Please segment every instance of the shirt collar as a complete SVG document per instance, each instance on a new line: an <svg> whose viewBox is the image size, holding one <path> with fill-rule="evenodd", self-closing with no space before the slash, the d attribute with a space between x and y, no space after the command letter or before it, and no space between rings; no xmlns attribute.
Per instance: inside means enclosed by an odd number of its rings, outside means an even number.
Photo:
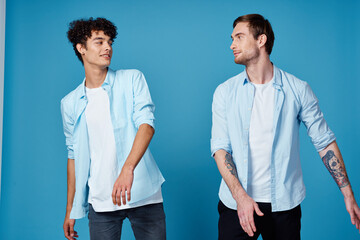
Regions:
<svg viewBox="0 0 360 240"><path fill-rule="evenodd" d="M243 81L243 85L244 85L250 82L249 78L246 71L246 68L245 68L243 77L244 77Z"/></svg>
<svg viewBox="0 0 360 240"><path fill-rule="evenodd" d="M274 69L273 70L274 78L274 82L273 84L278 86L282 86L283 85L282 83L282 79L280 69L278 68L274 65L273 64Z"/></svg>
<svg viewBox="0 0 360 240"><path fill-rule="evenodd" d="M108 68L108 69L105 80L104 81L101 87L109 93L114 83L115 77L115 73L112 69ZM87 78L84 78L84 79L80 86L79 87L79 97L82 98L86 99L86 94L85 79Z"/></svg>
<svg viewBox="0 0 360 240"><path fill-rule="evenodd" d="M273 78L274 80L273 85L282 86L282 82L280 70L273 64L273 74L274 74ZM246 69L244 70L243 81L243 85L245 85L245 84L250 82L249 79L248 75L247 74Z"/></svg>

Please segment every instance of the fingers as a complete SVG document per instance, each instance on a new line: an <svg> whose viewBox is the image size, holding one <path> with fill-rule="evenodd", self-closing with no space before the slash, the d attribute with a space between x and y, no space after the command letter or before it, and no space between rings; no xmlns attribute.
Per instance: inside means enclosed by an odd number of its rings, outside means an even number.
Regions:
<svg viewBox="0 0 360 240"><path fill-rule="evenodd" d="M131 200L131 192L129 187L124 186L120 187L115 187L115 185L112 194L112 200L114 205L122 206L120 205L122 204L124 205Z"/></svg>
<svg viewBox="0 0 360 240"><path fill-rule="evenodd" d="M117 189L116 192L115 196L116 195L115 205L118 204L116 205L121 206L121 189Z"/></svg>
<svg viewBox="0 0 360 240"><path fill-rule="evenodd" d="M112 196L112 200L114 205L122 206L121 205L121 193L123 192L122 188L118 186L115 184L113 189ZM124 204L126 204L125 202Z"/></svg>
<svg viewBox="0 0 360 240"><path fill-rule="evenodd" d="M254 207L255 211L258 216L263 216L264 215L259 208L257 203L254 203Z"/></svg>
<svg viewBox="0 0 360 240"><path fill-rule="evenodd" d="M254 221L253 214L254 210L253 209L249 209L247 212L243 211L239 212L239 215L238 213L240 224L243 229L250 237L254 236L254 232L256 232L256 229Z"/></svg>
<svg viewBox="0 0 360 240"><path fill-rule="evenodd" d="M249 218L249 224L251 228L252 232L256 232L255 222L254 221L253 216L250 220Z"/></svg>
<svg viewBox="0 0 360 240"><path fill-rule="evenodd" d="M70 224L70 234L71 240L74 236L74 225Z"/></svg>
<svg viewBox="0 0 360 240"><path fill-rule="evenodd" d="M70 235L69 228L68 227L64 225L64 234L66 239L70 239Z"/></svg>
<svg viewBox="0 0 360 240"><path fill-rule="evenodd" d="M359 231L360 233L360 210L358 206L355 211L356 218L355 216L356 220L356 227Z"/></svg>
<svg viewBox="0 0 360 240"><path fill-rule="evenodd" d="M115 185L114 185L112 193L112 200L114 205L116 205L116 189Z"/></svg>
<svg viewBox="0 0 360 240"><path fill-rule="evenodd" d="M355 219L355 217L353 213L351 211L350 213L351 222L354 226L356 224Z"/></svg>
<svg viewBox="0 0 360 240"><path fill-rule="evenodd" d="M254 213L255 211L258 216L262 216L264 215L261 211L257 203L253 202L251 203L246 206L247 207L242 208L238 208L238 215L240 223L240 224L243 229L250 237L254 236L257 229L256 228L254 217Z"/></svg>
<svg viewBox="0 0 360 240"><path fill-rule="evenodd" d="M251 225L249 220L247 219L242 219L241 218L240 223L244 231L251 237L255 234L254 233Z"/></svg>
<svg viewBox="0 0 360 240"><path fill-rule="evenodd" d="M355 226L359 231L360 234L360 209L355 202L355 206L351 207L348 208L348 211L350 215L351 221L352 224L355 225Z"/></svg>
<svg viewBox="0 0 360 240"><path fill-rule="evenodd" d="M121 190L121 195L122 201L124 205L126 204L126 200L125 193L126 189L124 185ZM120 204L121 206L121 203Z"/></svg>
<svg viewBox="0 0 360 240"><path fill-rule="evenodd" d="M254 210L253 210L249 213L248 218L248 223L250 224L248 224L251 231L250 230L251 235L248 236L253 236L253 232L256 232L256 229L254 219ZM257 205L256 202L255 204Z"/></svg>
<svg viewBox="0 0 360 240"><path fill-rule="evenodd" d="M65 237L68 239L70 239L70 229L69 224L66 220L63 227Z"/></svg>
<svg viewBox="0 0 360 240"><path fill-rule="evenodd" d="M354 213L352 214L350 213L352 225L353 223L359 231L360 233L360 210L357 206L357 209L355 206Z"/></svg>
<svg viewBox="0 0 360 240"><path fill-rule="evenodd" d="M127 189L127 201L129 202L131 199L131 190L129 189Z"/></svg>
<svg viewBox="0 0 360 240"><path fill-rule="evenodd" d="M123 167L122 171L121 171L119 176L115 182L114 185L112 195L113 204L116 205L121 206L121 204L125 204L130 201L131 197L131 189L133 181L133 170L127 170L129 169Z"/></svg>
<svg viewBox="0 0 360 240"><path fill-rule="evenodd" d="M355 213L350 213L351 220L352 224L356 226L356 228L360 230L359 227L360 229L360 220L358 216L357 217Z"/></svg>
<svg viewBox="0 0 360 240"><path fill-rule="evenodd" d="M131 199L131 192L129 187L124 186L121 191L121 196L123 204L126 204L127 200L129 202Z"/></svg>
<svg viewBox="0 0 360 240"><path fill-rule="evenodd" d="M70 221L66 221L63 226L65 238L69 240L75 240L77 239L74 239L78 237L78 233L74 230L74 224Z"/></svg>

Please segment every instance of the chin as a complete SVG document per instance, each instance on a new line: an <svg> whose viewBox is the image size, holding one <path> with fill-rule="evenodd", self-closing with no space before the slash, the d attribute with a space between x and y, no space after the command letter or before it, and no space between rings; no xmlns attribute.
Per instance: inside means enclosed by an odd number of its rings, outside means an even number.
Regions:
<svg viewBox="0 0 360 240"><path fill-rule="evenodd" d="M105 68L109 67L111 62L110 61L104 64L103 65L104 69Z"/></svg>
<svg viewBox="0 0 360 240"><path fill-rule="evenodd" d="M237 64L245 65L245 62L241 59L234 59L234 62Z"/></svg>

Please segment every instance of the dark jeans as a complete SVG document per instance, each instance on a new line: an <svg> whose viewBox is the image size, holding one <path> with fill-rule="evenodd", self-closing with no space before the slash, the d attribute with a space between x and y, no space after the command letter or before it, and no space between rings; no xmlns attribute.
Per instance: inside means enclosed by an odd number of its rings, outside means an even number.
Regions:
<svg viewBox="0 0 360 240"><path fill-rule="evenodd" d="M95 212L90 203L89 208L89 212L88 216L89 220L90 240L119 240L121 236L121 231L124 218L128 218L130 222L136 239L139 240L166 240L166 234L165 215L162 203L157 203L134 208L121 210L110 212Z"/></svg>
<svg viewBox="0 0 360 240"><path fill-rule="evenodd" d="M247 233L241 227L237 213L237 211L226 207L220 200L218 206L219 215L220 215L218 224L219 232L219 240L250 240L257 239L261 233L261 235L264 240L300 240L301 218L301 210L300 205L290 210L278 212L271 212L271 203L258 203L260 209L265 216L258 216L254 211L254 218L256 230L253 237L249 237Z"/></svg>

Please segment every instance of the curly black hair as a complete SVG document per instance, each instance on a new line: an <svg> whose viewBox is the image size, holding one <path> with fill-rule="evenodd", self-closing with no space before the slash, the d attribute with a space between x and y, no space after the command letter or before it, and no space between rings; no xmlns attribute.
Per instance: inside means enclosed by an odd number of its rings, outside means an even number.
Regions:
<svg viewBox="0 0 360 240"><path fill-rule="evenodd" d="M99 18L93 19L92 17L88 19L81 19L73 21L69 24L69 29L67 33L67 36L70 42L72 43L75 53L81 62L83 63L81 54L77 51L76 46L79 43L86 46L86 42L89 37L90 39L93 31L103 31L105 35L109 36L113 42L117 35L117 29L115 25L107 19L103 18Z"/></svg>

